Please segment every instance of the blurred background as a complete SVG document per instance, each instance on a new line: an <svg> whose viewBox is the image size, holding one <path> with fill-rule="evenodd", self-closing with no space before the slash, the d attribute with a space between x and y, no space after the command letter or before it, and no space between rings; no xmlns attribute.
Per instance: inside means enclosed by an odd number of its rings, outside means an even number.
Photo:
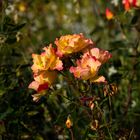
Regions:
<svg viewBox="0 0 140 140"><path fill-rule="evenodd" d="M65 123L67 117L74 105L71 103L66 107L66 100L59 99L59 96L44 97L37 103L33 102L31 95L35 92L29 89L28 88L29 83L33 80L31 68L32 62L32 53L40 53L42 48L50 43L53 43L55 39L63 35L78 33L83 33L87 38L91 38L95 43L97 47L108 50L112 53L112 57L109 63L102 68L102 71L110 84L115 84L116 92L109 85L109 92L115 92L112 97L107 97L107 103L100 106L104 112L105 118L109 124L108 129L104 128L106 124L102 125L99 131L89 129L89 122L88 117L81 117L83 107L76 106L73 116L75 124L73 131L75 139L88 140L96 139L98 140L111 139L128 140L140 138L140 73L140 47L139 43L140 37L140 12L139 8L134 8L127 12L125 11L121 0L104 0L106 1L98 0L0 0L0 139L7 140L33 139L38 140L53 140L58 139L62 140L71 139L71 132L66 128ZM113 19L109 20L106 17L106 8L110 8L114 15ZM66 94L68 85L56 91L59 93ZM96 92L102 94L98 96L103 96L103 90L96 89Z"/></svg>

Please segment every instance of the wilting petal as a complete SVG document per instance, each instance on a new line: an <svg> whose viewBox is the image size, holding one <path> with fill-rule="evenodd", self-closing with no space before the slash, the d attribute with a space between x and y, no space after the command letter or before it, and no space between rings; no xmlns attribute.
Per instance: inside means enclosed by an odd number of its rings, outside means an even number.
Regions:
<svg viewBox="0 0 140 140"><path fill-rule="evenodd" d="M32 95L33 99L33 101L38 102L39 101L41 97L45 95L45 91L44 93L43 91Z"/></svg>
<svg viewBox="0 0 140 140"><path fill-rule="evenodd" d="M90 82L99 83L106 83L105 77L103 76L96 76L98 77L94 77L93 79L90 79Z"/></svg>
<svg viewBox="0 0 140 140"><path fill-rule="evenodd" d="M37 94L39 93L35 94L32 95L33 99L34 102L38 102L42 96L40 95L42 94Z"/></svg>

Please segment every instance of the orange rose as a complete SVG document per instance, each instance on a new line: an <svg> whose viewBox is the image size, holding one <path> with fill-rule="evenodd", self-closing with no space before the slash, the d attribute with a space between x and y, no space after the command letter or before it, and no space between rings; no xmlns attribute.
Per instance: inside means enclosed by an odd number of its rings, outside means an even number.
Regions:
<svg viewBox="0 0 140 140"><path fill-rule="evenodd" d="M36 90L37 92L41 92L40 91L48 89L50 85L54 82L57 77L57 75L55 71L46 71L41 73L39 74L41 75L34 76L34 80L36 80L32 82L29 86L29 88Z"/></svg>
<svg viewBox="0 0 140 140"><path fill-rule="evenodd" d="M106 18L109 20L113 19L114 15L107 7L106 9Z"/></svg>
<svg viewBox="0 0 140 140"><path fill-rule="evenodd" d="M82 33L78 34L70 35L61 36L58 40L58 37L55 42L55 43L57 47L57 53L59 57L63 57L61 56L66 55L73 53L78 52L89 46L93 45L93 44L92 40L88 39L85 38Z"/></svg>
<svg viewBox="0 0 140 140"><path fill-rule="evenodd" d="M89 50L84 54L92 55L93 56L102 63L104 63L108 61L112 56L108 51L97 48L93 48Z"/></svg>
<svg viewBox="0 0 140 140"><path fill-rule="evenodd" d="M57 55L56 56L55 50L52 46L50 43L49 47L46 47L42 49L46 51L44 52L40 55L36 54L32 54L33 62L34 63L31 68L32 68L32 69L34 73L38 73L40 71L45 70L49 70L47 69L53 70L58 69L56 70L61 70L63 69L62 64L63 66L62 62Z"/></svg>
<svg viewBox="0 0 140 140"><path fill-rule="evenodd" d="M97 60L94 56L86 54L84 54L81 60L77 60L77 67L70 67L70 72L73 73L76 78L80 78L84 80L90 80L92 82L105 82L105 78L103 76L99 77L98 75L98 71L101 65L101 62Z"/></svg>
<svg viewBox="0 0 140 140"><path fill-rule="evenodd" d="M83 54L82 59L78 60L77 60L76 64L77 62L77 67L70 67L70 72L73 73L76 78L80 78L84 80L90 80L92 82L106 82L104 77L102 76L98 76L98 72L100 67L101 67L101 64L105 63L109 58L110 60L111 55L108 51L104 51L97 48L93 48L89 50Z"/></svg>

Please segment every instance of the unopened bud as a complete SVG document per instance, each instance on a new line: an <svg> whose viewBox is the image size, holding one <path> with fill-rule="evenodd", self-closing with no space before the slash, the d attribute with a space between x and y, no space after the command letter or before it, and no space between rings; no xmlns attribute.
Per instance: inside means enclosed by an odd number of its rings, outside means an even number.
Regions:
<svg viewBox="0 0 140 140"><path fill-rule="evenodd" d="M99 121L98 120L94 120L91 124L91 129L93 130L97 130L99 126Z"/></svg>
<svg viewBox="0 0 140 140"><path fill-rule="evenodd" d="M66 122L66 124L67 128L71 128L73 124L70 118L70 116L68 116Z"/></svg>
<svg viewBox="0 0 140 140"><path fill-rule="evenodd" d="M89 106L92 111L95 105L92 100L91 102L90 100L89 105Z"/></svg>

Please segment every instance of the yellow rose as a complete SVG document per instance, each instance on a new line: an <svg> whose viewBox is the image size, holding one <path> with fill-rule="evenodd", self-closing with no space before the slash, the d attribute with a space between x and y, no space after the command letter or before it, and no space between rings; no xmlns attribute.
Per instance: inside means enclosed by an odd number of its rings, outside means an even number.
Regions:
<svg viewBox="0 0 140 140"><path fill-rule="evenodd" d="M32 68L33 72L36 73L37 73L44 70L53 70L58 69L56 70L61 70L63 69L62 64L63 66L62 62L57 55L56 56L55 50L52 46L51 44L47 47L45 47L42 49L46 51L40 54L42 55L34 54L32 54L33 62L34 63L31 68Z"/></svg>
<svg viewBox="0 0 140 140"><path fill-rule="evenodd" d="M80 34L76 34L70 35L61 36L58 40L58 37L55 42L55 43L57 47L57 53L59 57L63 57L61 56L66 55L73 53L78 52L84 49L85 48L90 46L94 44L93 43L92 40L88 39L85 38L81 32Z"/></svg>

